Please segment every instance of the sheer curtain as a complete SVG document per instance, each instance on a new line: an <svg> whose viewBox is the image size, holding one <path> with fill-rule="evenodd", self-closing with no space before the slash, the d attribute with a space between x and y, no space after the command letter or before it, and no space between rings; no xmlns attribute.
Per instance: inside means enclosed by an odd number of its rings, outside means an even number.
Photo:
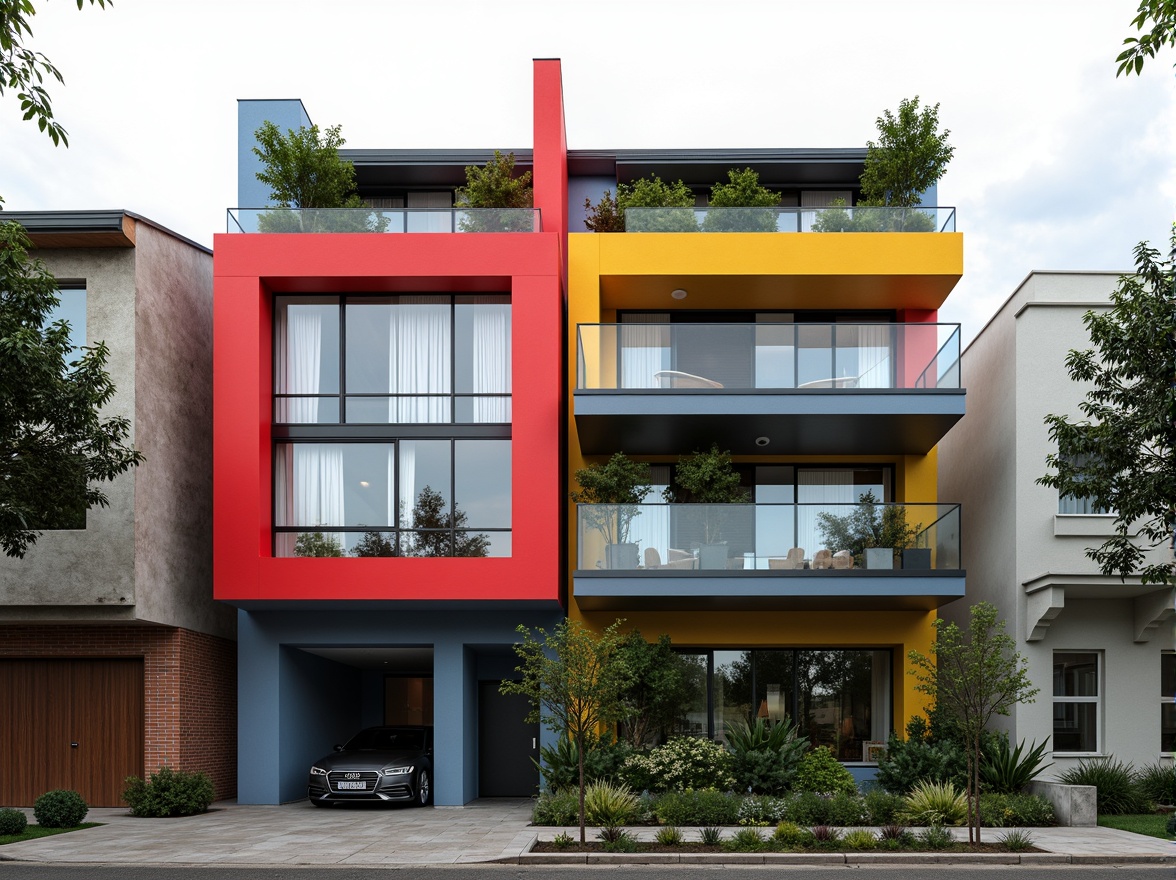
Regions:
<svg viewBox="0 0 1176 880"><path fill-rule="evenodd" d="M847 469L835 470L805 469L798 472L798 500L802 506L798 507L797 525L798 529L798 546L805 548L810 558L814 551L825 546L818 524L818 513L828 512L841 517L850 512L850 507L836 507L831 505L849 505L858 500L854 496L855 486L854 471Z"/></svg>
<svg viewBox="0 0 1176 880"><path fill-rule="evenodd" d="M279 372L277 386L281 394L318 394L320 389L321 350L322 346L322 315L316 310L289 306L278 310L277 351L276 361ZM319 414L319 399L312 397L280 399L278 418L282 423L317 423Z"/></svg>
<svg viewBox="0 0 1176 880"><path fill-rule="evenodd" d="M397 444L399 451L400 479L400 501L398 518L402 528L412 528L415 524L413 516L413 511L416 495L415 477L416 471L416 443L411 441L402 441ZM390 451L389 468L392 468L392 453ZM393 491L390 483L389 493Z"/></svg>
<svg viewBox="0 0 1176 880"><path fill-rule="evenodd" d="M389 423L433 423L449 421L450 393L452 385L451 367L450 310L447 300L439 301L437 297L419 296L403 296L391 310L390 327L389 392L394 395L445 395L436 397L416 396L392 397L389 402Z"/></svg>
<svg viewBox="0 0 1176 880"><path fill-rule="evenodd" d="M668 551L670 544L670 505L662 503L662 493L669 483L670 473L670 465L654 465L649 468L653 490L647 497L644 504L639 507L640 514L633 519L630 526L630 541L638 544L639 559L644 563L644 550L651 547L657 550L662 564L668 562Z"/></svg>
<svg viewBox="0 0 1176 880"><path fill-rule="evenodd" d="M622 324L619 328L620 362L619 388L656 388L660 386L654 374L670 367L669 327L670 317L668 313L628 314L621 317Z"/></svg>
<svg viewBox="0 0 1176 880"><path fill-rule="evenodd" d="M345 526L343 474L343 450L340 444L328 444L309 443L293 445L294 463L294 526Z"/></svg>
<svg viewBox="0 0 1176 880"><path fill-rule="evenodd" d="M890 338L892 325L881 324L861 325L857 326L858 340L859 376L857 386L863 388L888 388L892 386L892 367Z"/></svg>
<svg viewBox="0 0 1176 880"><path fill-rule="evenodd" d="M472 386L474 394L492 394L511 395L511 305L498 302L498 297L475 297L475 308L473 324L472 354L473 366ZM511 397L474 397L473 402L473 421L477 423L509 423L511 419Z"/></svg>

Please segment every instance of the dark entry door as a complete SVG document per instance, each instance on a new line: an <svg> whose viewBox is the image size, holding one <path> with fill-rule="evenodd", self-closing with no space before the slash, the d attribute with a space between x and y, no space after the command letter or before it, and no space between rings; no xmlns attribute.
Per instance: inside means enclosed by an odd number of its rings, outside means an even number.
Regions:
<svg viewBox="0 0 1176 880"><path fill-rule="evenodd" d="M479 683L479 797L529 797L536 793L539 782L538 771L532 759L538 760L539 723L528 723L524 720L530 709L529 701L524 696L499 694L499 681L484 681Z"/></svg>
<svg viewBox="0 0 1176 880"><path fill-rule="evenodd" d="M76 789L90 806L119 806L125 776L143 774L144 689L141 659L113 660L16 659L0 661L0 744L0 804L30 806L41 793L56 788Z"/></svg>

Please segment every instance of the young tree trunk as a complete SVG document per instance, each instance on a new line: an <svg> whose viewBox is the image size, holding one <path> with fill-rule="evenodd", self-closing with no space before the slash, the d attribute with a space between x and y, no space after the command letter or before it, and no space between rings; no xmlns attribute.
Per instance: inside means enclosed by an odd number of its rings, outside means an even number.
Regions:
<svg viewBox="0 0 1176 880"><path fill-rule="evenodd" d="M980 792L979 768L981 759L981 741L978 733L974 742L971 773L971 784L975 801L974 815L975 825L975 842L978 846L981 842L981 820L979 796Z"/></svg>

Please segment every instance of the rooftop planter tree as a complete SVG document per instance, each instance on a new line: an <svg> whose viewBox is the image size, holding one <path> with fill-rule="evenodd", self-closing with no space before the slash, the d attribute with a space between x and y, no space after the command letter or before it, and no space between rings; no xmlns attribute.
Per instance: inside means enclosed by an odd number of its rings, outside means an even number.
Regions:
<svg viewBox="0 0 1176 880"><path fill-rule="evenodd" d="M617 452L605 463L594 463L575 472L575 478L581 489L570 494L574 503L589 505L582 510L585 521L600 533L605 543L607 569L636 569L638 565L638 546L629 540L632 520L641 513L639 506L652 490L650 471L648 463L632 461L622 452Z"/></svg>
<svg viewBox="0 0 1176 880"><path fill-rule="evenodd" d="M496 150L493 157L484 167L469 166L465 168L467 183L456 191L455 205L457 209L477 209L461 215L459 225L462 232L528 232L534 229L533 206L532 172L528 171L515 176L515 156L512 152L505 155Z"/></svg>
<svg viewBox="0 0 1176 880"><path fill-rule="evenodd" d="M723 505L742 504L750 501L750 491L742 486L740 476L733 466L729 450L719 450L718 444L713 444L709 450L696 452L680 460L675 471L675 485L666 489L663 496L667 502L689 501L702 505L701 525L703 530L703 545L700 550L700 568L726 569L728 547L724 540L723 532L731 512L723 509Z"/></svg>
<svg viewBox="0 0 1176 880"><path fill-rule="evenodd" d="M680 180L674 183L665 183L654 173L647 178L641 178L630 184L618 183L615 200L608 189L596 205L585 199L585 210L589 213L584 223L591 232L620 232L629 231L652 232L697 232L698 227L693 210L695 199L693 192ZM625 211L630 208L665 209L657 211L643 211L630 222L626 222Z"/></svg>
<svg viewBox="0 0 1176 880"><path fill-rule="evenodd" d="M823 511L817 515L818 528L827 547L833 551L850 550L854 556L855 566L870 568L893 568L894 554L913 547L919 531L919 525L908 524L906 507L902 505L887 505L880 503L871 490L859 496L859 502L851 512L842 516ZM879 550L881 555L871 554L869 550Z"/></svg>
<svg viewBox="0 0 1176 880"><path fill-rule="evenodd" d="M781 195L759 184L758 173L749 167L741 171L733 169L728 171L729 183L714 183L708 202L708 211L702 225L703 232L774 232L777 228L776 212L768 209L777 207L781 200Z"/></svg>

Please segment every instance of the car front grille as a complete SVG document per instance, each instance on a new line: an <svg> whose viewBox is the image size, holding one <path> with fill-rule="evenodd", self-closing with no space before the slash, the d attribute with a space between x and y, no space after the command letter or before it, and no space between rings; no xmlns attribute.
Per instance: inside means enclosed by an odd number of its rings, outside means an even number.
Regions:
<svg viewBox="0 0 1176 880"><path fill-rule="evenodd" d="M373 791L377 784L378 774L374 771L331 771L327 777L331 792L338 792L343 794L369 792ZM358 786L362 782L362 787Z"/></svg>

